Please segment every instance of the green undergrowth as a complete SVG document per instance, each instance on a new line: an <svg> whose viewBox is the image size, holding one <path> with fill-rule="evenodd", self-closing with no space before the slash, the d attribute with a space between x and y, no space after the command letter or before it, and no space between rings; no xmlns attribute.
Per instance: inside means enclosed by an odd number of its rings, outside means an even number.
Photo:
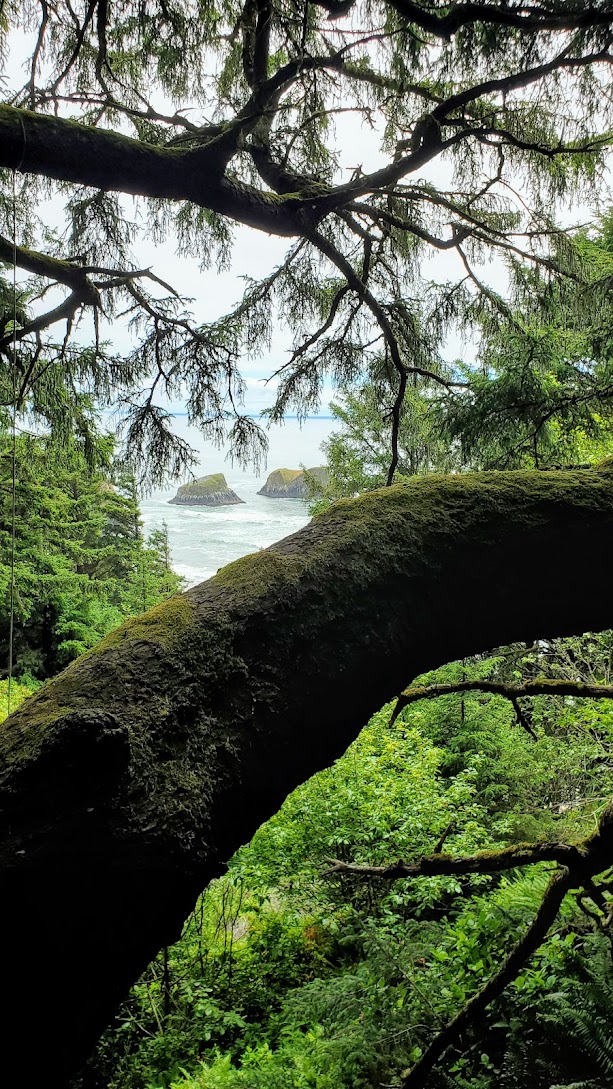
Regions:
<svg viewBox="0 0 613 1089"><path fill-rule="evenodd" d="M0 722L19 707L28 697L32 695L40 688L41 682L27 675L23 675L17 680L11 680L9 700L9 684L8 680L4 680L0 681Z"/></svg>
<svg viewBox="0 0 613 1089"><path fill-rule="evenodd" d="M589 832L612 787L613 702L536 699L524 701L537 741L519 727L509 701L475 692L412 705L392 725L390 705L375 715L343 758L292 793L280 810L231 861L227 875L210 885L187 924L181 941L157 958L133 991L89 1069L82 1089L371 1089L376 1085L400 1086L403 1075L437 1032L496 970L534 916L550 875L547 864L492 876L438 877L396 882L326 874L331 859L374 864L417 860L443 841L446 854L460 855L517 844L523 840L576 840ZM578 964L607 960L607 944L569 895L549 937L506 992L430 1078L427 1089L547 1089L589 1076L599 1089L603 1067L586 1044L561 1050L559 1024L569 1024L583 989ZM541 666L539 649L510 659L500 657L453 664L422 679L422 683L514 673L525 676ZM613 1014L613 985L601 1000ZM583 652L579 640L571 650L576 661ZM611 651L603 644L602 663Z"/></svg>

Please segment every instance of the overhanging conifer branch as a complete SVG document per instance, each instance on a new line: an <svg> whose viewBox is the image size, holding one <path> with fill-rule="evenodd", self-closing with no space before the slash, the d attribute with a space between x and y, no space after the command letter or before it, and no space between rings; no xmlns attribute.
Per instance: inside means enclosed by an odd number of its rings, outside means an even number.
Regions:
<svg viewBox="0 0 613 1089"><path fill-rule="evenodd" d="M381 330L392 364L398 375L398 385L391 414L392 423L391 446L391 458L387 480L388 486L393 482L399 459L399 437L401 413L409 374L415 374L448 388L452 385L444 376L430 369L404 360L387 310L370 291L365 280L364 281L337 247L316 230L311 230L308 236L313 245L336 266L345 278L350 288L367 307Z"/></svg>
<svg viewBox="0 0 613 1089"><path fill-rule="evenodd" d="M589 6L575 11L552 12L550 8L538 3L531 4L527 10L522 7L515 8L485 3L462 3L442 6L440 16L431 4L425 5L404 0L391 0L391 6L411 24L426 32L444 40L450 39L463 27L479 23L499 27L506 27L528 33L543 31L564 31L586 28L606 27L613 21L613 6L604 8ZM345 14L354 6L355 0L313 0L314 3L328 11L331 18L337 18Z"/></svg>
<svg viewBox="0 0 613 1089"><path fill-rule="evenodd" d="M46 278L69 287L86 302L94 303L98 301L96 291L92 284L88 281L86 272L79 264L55 258L37 251L19 246L14 247L12 241L0 236L0 261L12 267L14 257L19 268L34 275Z"/></svg>

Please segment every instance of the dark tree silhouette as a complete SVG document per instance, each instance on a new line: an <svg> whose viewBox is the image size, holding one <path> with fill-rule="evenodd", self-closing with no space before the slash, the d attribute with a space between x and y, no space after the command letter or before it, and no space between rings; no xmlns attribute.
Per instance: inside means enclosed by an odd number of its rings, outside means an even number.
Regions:
<svg viewBox="0 0 613 1089"><path fill-rule="evenodd" d="M160 947L175 940L200 891L293 787L341 753L370 714L413 676L440 663L509 641L602 628L610 622L613 594L606 573L613 537L613 475L608 468L570 473L493 473L424 479L337 504L303 530L268 549L230 565L211 580L129 622L53 680L9 718L1 734L2 888L4 1068L9 1081L23 1073L23 1054L14 1044L25 1023L38 1045L28 1056L29 1078L60 1088L86 1057L125 992Z"/></svg>

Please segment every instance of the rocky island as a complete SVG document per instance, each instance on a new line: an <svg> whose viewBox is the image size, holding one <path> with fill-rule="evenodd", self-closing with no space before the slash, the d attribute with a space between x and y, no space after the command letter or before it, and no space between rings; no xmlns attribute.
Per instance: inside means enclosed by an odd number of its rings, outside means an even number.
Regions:
<svg viewBox="0 0 613 1089"><path fill-rule="evenodd" d="M224 474L219 473L205 476L179 487L176 496L168 502L172 504L194 506L207 506L214 507L244 503L227 484Z"/></svg>
<svg viewBox="0 0 613 1089"><path fill-rule="evenodd" d="M285 468L275 470L269 474L265 485L259 490L257 494L272 498L296 498L307 499L309 494L308 478L325 487L329 479L329 472L325 465L304 470L285 469Z"/></svg>

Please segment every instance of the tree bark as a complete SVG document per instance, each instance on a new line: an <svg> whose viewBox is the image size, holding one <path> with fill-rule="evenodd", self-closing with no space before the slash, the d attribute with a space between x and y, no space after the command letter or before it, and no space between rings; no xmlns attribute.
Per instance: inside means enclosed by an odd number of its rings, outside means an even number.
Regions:
<svg viewBox="0 0 613 1089"><path fill-rule="evenodd" d="M225 176L226 160L222 147L213 141L187 150L150 145L108 129L91 127L61 117L0 105L0 167L61 181L129 194L168 200L188 200L253 227L276 235L292 237L301 233L300 211L305 203L292 194L283 199Z"/></svg>
<svg viewBox="0 0 613 1089"><path fill-rule="evenodd" d="M1 889L3 1073L7 1083L41 1085L54 1089L65 1086L90 1051L128 987L161 947L174 941L199 892L297 784L341 754L371 713L416 675L442 663L513 641L602 629L612 624L613 590L609 573L613 534L613 468L607 463L595 471L491 473L423 479L336 504L297 534L223 569L215 578L123 625L29 700L0 730ZM16 1043L26 1026L33 1043L26 1057Z"/></svg>

